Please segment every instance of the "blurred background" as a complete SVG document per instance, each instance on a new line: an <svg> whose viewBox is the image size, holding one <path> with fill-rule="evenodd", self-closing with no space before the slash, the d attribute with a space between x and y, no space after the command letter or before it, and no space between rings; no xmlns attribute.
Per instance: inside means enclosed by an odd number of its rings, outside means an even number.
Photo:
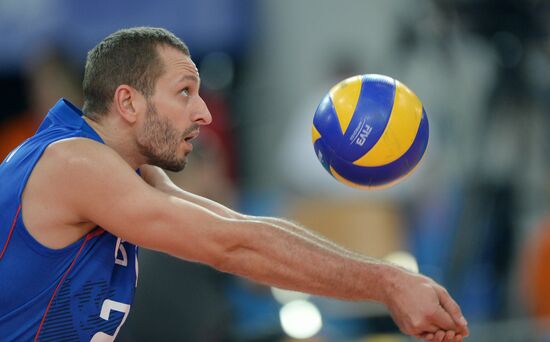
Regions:
<svg viewBox="0 0 550 342"><path fill-rule="evenodd" d="M246 213L291 218L356 251L392 261L428 275L444 285L462 307L471 327L470 341L550 341L550 152L550 2L543 0L301 0L168 0L162 1L0 0L0 158L33 133L48 109L62 96L81 106L81 82L86 52L112 31L129 26L162 26L172 31L188 44L202 77L202 93L214 117L214 123L204 131L185 172L170 176L182 187ZM408 341L396 328L383 307L370 303L351 303L273 289L157 253L141 250L139 281L136 300L118 341ZM311 142L311 120L319 102L332 85L345 78L364 73L385 74L404 82L422 99L430 121L430 143L424 161L414 174L393 188L374 191L354 190L334 181L316 159Z"/></svg>

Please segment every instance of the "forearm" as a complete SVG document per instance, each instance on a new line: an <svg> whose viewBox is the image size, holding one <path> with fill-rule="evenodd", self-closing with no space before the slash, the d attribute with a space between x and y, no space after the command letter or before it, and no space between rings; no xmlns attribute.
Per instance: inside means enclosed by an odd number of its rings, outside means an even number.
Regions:
<svg viewBox="0 0 550 342"><path fill-rule="evenodd" d="M407 334L432 340L435 334L447 334L445 341L461 341L463 336L468 336L468 329L459 307L442 287L426 277L406 271L395 266L363 257L350 256L348 252L337 246L328 247L318 243L308 235L300 232L299 226L291 225L292 230L273 223L249 219L238 223L246 237L228 253L224 262L219 265L221 270L244 276L266 284L313 294L348 300L371 300L383 303L388 307L392 316L402 331Z"/></svg>
<svg viewBox="0 0 550 342"><path fill-rule="evenodd" d="M249 216L238 213L218 203L185 191L172 184L164 173L157 173L147 175L146 181L161 191L201 206L233 222L234 230L238 234L236 247L231 249L224 258L224 262L218 268L224 271L241 275L262 283L309 293L352 300L357 299L367 299L383 301L384 293L384 283L391 273L398 272L394 266L352 252L293 222L277 218Z"/></svg>
<svg viewBox="0 0 550 342"><path fill-rule="evenodd" d="M349 300L372 300L385 303L402 332L415 336L427 336L429 340L446 330L453 335L458 332L456 342L468 335L468 330L459 308L445 290L428 278L408 272L395 266L351 252L295 223L277 218L248 216L240 214L217 203L184 191L173 185L162 171L151 177L146 177L154 187L171 195L193 203L218 216L220 222L209 228L211 236L218 237L199 243L186 233L184 246L192 240L192 251L200 244L199 253L180 253L188 247L175 248L173 254L208 263L220 270L243 276L264 284L325 296ZM210 246L209 252L201 246ZM175 240L182 235L178 234Z"/></svg>
<svg viewBox="0 0 550 342"><path fill-rule="evenodd" d="M352 252L321 236L294 222L282 219L271 217L264 217L245 215L241 214L222 205L216 202L200 196L187 192L172 184L169 180L167 176L159 177L155 185L160 190L171 195L194 203L202 206L223 217L233 219L238 219L255 220L264 222L274 224L290 231L305 235L313 241L329 249L333 249L350 257L361 259L365 259L366 257L357 253Z"/></svg>
<svg viewBox="0 0 550 342"><path fill-rule="evenodd" d="M352 251L345 248L341 246L321 235L313 231L306 228L295 222L284 219L272 217L264 217L246 216L247 219L254 220L254 219L274 224L282 227L298 234L304 235L316 243L328 249L333 250L338 253L342 253L348 257L353 258L358 260L371 261L375 260L369 257Z"/></svg>
<svg viewBox="0 0 550 342"><path fill-rule="evenodd" d="M302 231L263 221L249 219L239 222L239 226L243 231L242 243L227 254L224 261L219 268L223 271L240 275L265 284L300 291L317 295L326 296L349 300L372 300L384 302L388 292L386 286L392 273L399 272L396 268L388 264L364 257L360 258L350 256L350 252L325 241L319 242L319 237L306 234Z"/></svg>
<svg viewBox="0 0 550 342"><path fill-rule="evenodd" d="M272 217L244 215L230 209L218 203L202 197L184 191L176 187L171 187L164 190L174 196L176 196L185 200L189 200L195 203L203 206L221 216L232 219L241 219L265 222L279 226L291 232L294 232L307 238L323 247L343 254L351 258L355 258L359 260L369 260L369 258L360 254L350 251L318 234L294 222L288 220Z"/></svg>

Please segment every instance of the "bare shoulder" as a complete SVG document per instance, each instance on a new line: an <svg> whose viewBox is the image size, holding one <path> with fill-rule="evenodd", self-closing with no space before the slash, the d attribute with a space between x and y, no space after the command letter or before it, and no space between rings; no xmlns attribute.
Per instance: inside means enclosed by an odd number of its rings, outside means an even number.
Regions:
<svg viewBox="0 0 550 342"><path fill-rule="evenodd" d="M127 162L115 151L111 148L103 144L96 141L84 138L75 138L59 141L51 145L47 148L37 166L37 171L32 173L42 174L44 179L48 179L53 182L57 181L62 182L63 186L67 191L76 190L82 190L97 182L106 186L114 182L123 183L134 180L139 179L139 177Z"/></svg>
<svg viewBox="0 0 550 342"><path fill-rule="evenodd" d="M111 148L103 144L93 140L85 138L71 138L58 141L47 147L41 160L52 165L55 169L61 167L70 167L71 169L91 166L91 164L95 164L124 162L120 156Z"/></svg>
<svg viewBox="0 0 550 342"><path fill-rule="evenodd" d="M30 208L38 231L48 241L53 241L56 245L61 241L66 243L69 231L75 241L96 225L117 236L136 245L168 253L190 260L198 260L212 264L212 249L215 256L221 255L229 230L236 223L217 214L206 206L189 198L183 198L159 191L142 179L123 158L110 148L84 139L61 141L49 147L31 175L23 208ZM154 177L163 177L160 170L154 167L146 167L146 173Z"/></svg>
<svg viewBox="0 0 550 342"><path fill-rule="evenodd" d="M83 138L74 138L59 141L48 146L33 170L23 193L22 202L23 219L27 228L33 237L48 247L61 248L77 240L96 226L96 222L89 218L86 211L87 204L102 195L96 190L114 188L110 182L116 179L116 174L121 174L120 178L131 177L135 174L128 164L113 150L107 146L92 140Z"/></svg>
<svg viewBox="0 0 550 342"><path fill-rule="evenodd" d="M58 141L48 146L32 173L30 181L32 186L37 183L45 187L44 192L57 195L58 203L67 198L70 204L78 205L79 199L84 196L92 198L102 188L113 188L114 183L124 183L139 178L127 162L116 152L111 148L101 143L85 138L75 138Z"/></svg>
<svg viewBox="0 0 550 342"><path fill-rule="evenodd" d="M82 198L100 200L107 192L113 197L120 195L115 191L132 192L132 188L137 190L142 189L146 185L126 161L110 147L92 140L83 138L76 138L59 141L49 146L33 172L36 179L46 182L51 191L61 195L60 200L65 198L69 201L68 205L78 206Z"/></svg>

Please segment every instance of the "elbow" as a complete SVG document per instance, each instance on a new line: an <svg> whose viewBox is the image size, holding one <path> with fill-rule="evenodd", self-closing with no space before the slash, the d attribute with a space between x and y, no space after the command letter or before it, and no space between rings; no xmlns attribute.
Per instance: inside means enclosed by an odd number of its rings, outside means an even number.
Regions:
<svg viewBox="0 0 550 342"><path fill-rule="evenodd" d="M208 262L209 265L215 269L221 272L228 273L235 273L232 266L230 266L234 263L231 261L231 255L225 252L223 252L218 255L217 255Z"/></svg>
<svg viewBox="0 0 550 342"><path fill-rule="evenodd" d="M236 230L240 233L236 233L232 230L232 234L222 234L219 243L217 243L216 252L212 253L211 256L210 265L221 272L239 274L241 273L241 268L244 268L255 252L254 244L254 238L250 234L245 232L246 228L243 223L239 223L240 228Z"/></svg>
<svg viewBox="0 0 550 342"><path fill-rule="evenodd" d="M231 244L224 245L217 249L216 253L211 253L208 263L214 268L219 271L227 273L239 273L237 268L239 264L240 257L246 249L244 245L237 243Z"/></svg>

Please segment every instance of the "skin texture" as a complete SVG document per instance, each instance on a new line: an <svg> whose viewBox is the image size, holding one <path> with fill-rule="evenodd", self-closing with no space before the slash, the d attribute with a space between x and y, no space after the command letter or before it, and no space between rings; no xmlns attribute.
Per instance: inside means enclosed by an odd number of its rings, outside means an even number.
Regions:
<svg viewBox="0 0 550 342"><path fill-rule="evenodd" d="M182 170L192 149L192 139L198 135L201 126L208 125L213 119L199 94L200 78L195 65L190 58L174 48L159 46L158 51L166 69L156 82L154 94L149 99L133 88L124 84L117 86L109 112L98 121L86 120L105 141L106 145L82 138L63 140L48 147L32 173L23 195L23 218L30 233L43 244L52 248L62 248L77 240L98 225L111 233L139 246L167 253L176 257L210 265L218 270L243 276L264 284L347 300L374 300L385 304L403 333L429 341L461 341L469 332L458 306L444 289L429 278L406 271L398 267L348 251L294 223L283 219L243 215L212 201L187 192L175 186L158 166L173 170ZM138 167L141 171L141 177L134 172Z"/></svg>

